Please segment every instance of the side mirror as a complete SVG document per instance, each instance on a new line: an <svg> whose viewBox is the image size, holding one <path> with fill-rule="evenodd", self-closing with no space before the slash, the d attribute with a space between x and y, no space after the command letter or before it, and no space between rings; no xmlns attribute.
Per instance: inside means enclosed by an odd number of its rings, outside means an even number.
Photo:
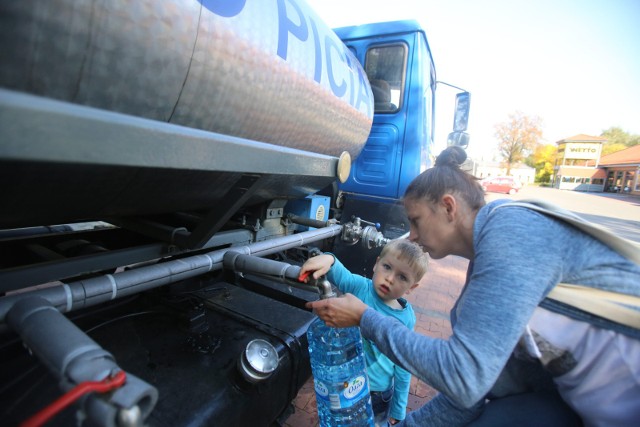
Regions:
<svg viewBox="0 0 640 427"><path fill-rule="evenodd" d="M468 122L470 106L470 92L463 92L456 95L456 102L455 109L454 122L453 129L454 133L460 133L466 131L468 126ZM468 143L468 136L467 138L467 145Z"/></svg>
<svg viewBox="0 0 640 427"><path fill-rule="evenodd" d="M447 146L458 146L464 149L468 147L470 138L468 133L464 132L460 132L454 131L448 135L447 142Z"/></svg>

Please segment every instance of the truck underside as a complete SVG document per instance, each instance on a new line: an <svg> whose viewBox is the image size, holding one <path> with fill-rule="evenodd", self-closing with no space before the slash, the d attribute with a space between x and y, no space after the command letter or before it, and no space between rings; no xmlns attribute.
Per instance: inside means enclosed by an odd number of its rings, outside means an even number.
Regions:
<svg viewBox="0 0 640 427"><path fill-rule="evenodd" d="M54 102L54 109L39 108L52 101L2 90L1 129L11 129L17 152L28 146L26 154L12 152L14 146L3 146L2 173L5 185L0 248L2 255L0 314L3 320L0 352L3 418L12 426L40 410L74 385L104 373L104 367L79 374L68 368L71 359L91 367L94 356L85 354L87 347L114 362L114 366L143 381L130 390L123 406L133 398L149 425L267 425L285 418L291 402L310 375L305 333L314 316L304 309L304 302L318 298L317 290L296 288L295 280L259 266L255 272L239 273L234 265L225 267L225 253L238 252L298 266L306 259L310 247L327 247L343 230L336 224L304 232L285 211L289 197L303 197L307 191L330 187L338 159L329 156L261 144L208 132L200 136L210 144L235 146L237 162L249 163L256 152L262 161L256 172L227 172L224 168L250 171L252 167L210 164L210 170L196 171L116 164L87 165L70 150L63 163L45 158L51 151L33 141L52 144L48 121L58 121L67 108L74 111L64 130L77 141L82 130L73 128L82 107ZM268 341L278 353L278 368L266 378L252 379L240 362L248 344L257 339ZM135 132L140 141L161 139L163 131L187 142L192 130L157 123L148 129L140 126ZM67 314L70 326L55 318L36 319L37 312L49 306ZM75 406L56 416L54 425L68 425L79 415ZM105 424L104 410L91 411L92 403L84 402L82 415L103 418L87 424ZM40 114L41 119L43 136L31 123ZM140 119L125 116L127 126L135 128ZM23 98L31 111L21 111ZM78 343L76 327L85 336ZM119 120L104 126L121 127ZM176 210L180 205L195 209ZM36 307L21 307L32 302Z"/></svg>

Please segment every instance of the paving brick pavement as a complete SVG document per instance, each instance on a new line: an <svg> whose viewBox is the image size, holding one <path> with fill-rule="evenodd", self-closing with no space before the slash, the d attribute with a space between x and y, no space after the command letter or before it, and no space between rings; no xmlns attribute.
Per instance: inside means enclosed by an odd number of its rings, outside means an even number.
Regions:
<svg viewBox="0 0 640 427"><path fill-rule="evenodd" d="M410 294L407 298L412 305L416 314L417 319L415 331L428 336L445 339L451 335L451 326L449 320L449 312L460 293L464 282L468 261L459 257L450 256L440 260L431 260L429 270L419 287ZM286 427L312 427L318 425L317 409L312 379L309 379L301 389L294 401L295 412L288 418L285 424ZM436 391L416 377L412 377L407 409L409 412L420 407L435 396Z"/></svg>

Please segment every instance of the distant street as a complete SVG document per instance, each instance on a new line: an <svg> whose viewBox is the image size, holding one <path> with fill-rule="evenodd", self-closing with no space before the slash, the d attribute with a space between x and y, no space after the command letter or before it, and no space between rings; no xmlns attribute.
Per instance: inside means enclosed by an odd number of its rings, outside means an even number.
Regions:
<svg viewBox="0 0 640 427"><path fill-rule="evenodd" d="M640 243L640 197L611 193L588 193L531 186L526 186L517 194L512 196L496 193L487 193L487 202L499 198L522 199L530 198L541 199L557 205L573 212L594 223L600 224L619 235L636 242Z"/></svg>

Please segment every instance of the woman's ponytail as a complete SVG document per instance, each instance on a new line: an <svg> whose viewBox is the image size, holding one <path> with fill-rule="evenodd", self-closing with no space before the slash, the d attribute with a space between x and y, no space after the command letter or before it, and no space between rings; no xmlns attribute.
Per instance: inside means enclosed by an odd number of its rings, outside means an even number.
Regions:
<svg viewBox="0 0 640 427"><path fill-rule="evenodd" d="M476 210L480 209L485 203L483 190L475 177L461 169L461 165L467 160L467 154L465 150L457 146L451 146L442 151L435 161L435 166L423 172L410 183L404 195L404 199L425 199L431 202L437 202L445 193L455 193L465 200L471 209Z"/></svg>

